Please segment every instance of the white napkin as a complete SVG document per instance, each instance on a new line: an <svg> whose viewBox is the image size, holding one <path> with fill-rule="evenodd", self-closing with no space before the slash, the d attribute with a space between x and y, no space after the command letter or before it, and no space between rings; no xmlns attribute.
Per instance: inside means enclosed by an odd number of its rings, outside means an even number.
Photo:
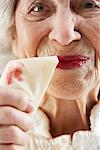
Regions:
<svg viewBox="0 0 100 150"><path fill-rule="evenodd" d="M19 88L23 90L29 94L30 98L32 101L36 111L41 102L41 100L46 91L51 80L53 74L55 70L56 66L58 63L58 58L55 56L49 56L47 57L38 57L23 59L14 60L9 62L6 67L1 77L0 81L0 85L5 86L3 87L9 86L7 87Z"/></svg>

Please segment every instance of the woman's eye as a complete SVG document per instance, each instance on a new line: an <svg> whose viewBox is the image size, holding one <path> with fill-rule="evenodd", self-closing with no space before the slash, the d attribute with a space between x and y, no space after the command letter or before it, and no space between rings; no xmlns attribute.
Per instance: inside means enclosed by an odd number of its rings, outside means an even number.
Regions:
<svg viewBox="0 0 100 150"><path fill-rule="evenodd" d="M30 11L32 14L36 13L34 14L39 13L44 13L42 14L47 13L50 11L49 7L44 4L40 3L35 3L33 7L32 7Z"/></svg>
<svg viewBox="0 0 100 150"><path fill-rule="evenodd" d="M40 3L38 4L35 6L34 6L32 10L35 12L40 12L45 10L45 6L44 8L43 4Z"/></svg>
<svg viewBox="0 0 100 150"><path fill-rule="evenodd" d="M81 3L81 7L86 9L95 8L96 7L96 3L94 1L90 0L84 0L82 4Z"/></svg>
<svg viewBox="0 0 100 150"><path fill-rule="evenodd" d="M55 7L49 3L41 2L36 1L36 2L31 4L31 5L28 9L28 13L27 18L30 20L37 21L41 21L47 18L51 15L52 15L55 10Z"/></svg>

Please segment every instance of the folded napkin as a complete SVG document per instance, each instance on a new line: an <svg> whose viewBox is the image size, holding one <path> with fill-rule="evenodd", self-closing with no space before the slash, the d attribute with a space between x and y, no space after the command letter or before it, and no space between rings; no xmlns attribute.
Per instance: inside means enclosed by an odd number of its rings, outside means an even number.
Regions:
<svg viewBox="0 0 100 150"><path fill-rule="evenodd" d="M30 97L30 98L32 101L36 111L41 102L41 100L45 93L51 80L53 74L55 70L56 66L58 63L58 58L55 56L49 56L47 57L38 57L23 59L13 60L8 63L1 77L0 81L0 85L4 86L5 87L11 87L21 89L25 91Z"/></svg>

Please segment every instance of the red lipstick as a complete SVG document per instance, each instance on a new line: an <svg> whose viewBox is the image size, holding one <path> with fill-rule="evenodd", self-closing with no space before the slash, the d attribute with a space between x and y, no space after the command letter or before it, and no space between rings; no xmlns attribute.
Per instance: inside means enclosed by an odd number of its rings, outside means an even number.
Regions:
<svg viewBox="0 0 100 150"><path fill-rule="evenodd" d="M79 68L85 63L89 60L89 57L80 55L71 55L67 56L58 56L59 64L58 62L57 68L64 69L74 69Z"/></svg>

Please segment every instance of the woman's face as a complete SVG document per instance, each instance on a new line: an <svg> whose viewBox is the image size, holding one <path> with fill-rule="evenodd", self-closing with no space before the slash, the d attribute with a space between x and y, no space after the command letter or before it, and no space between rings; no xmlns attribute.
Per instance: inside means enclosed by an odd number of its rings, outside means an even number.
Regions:
<svg viewBox="0 0 100 150"><path fill-rule="evenodd" d="M20 58L27 57L27 58L37 56L48 56L55 55L59 56L61 61L53 76L51 83L47 91L49 93L60 98L74 99L81 96L86 91L90 90L96 86L99 77L98 73L100 70L99 62L100 44L100 2L99 0L24 0L20 0L17 7L15 14L15 26L16 30L13 34L13 38L12 45L14 53ZM61 62L65 60L65 63Z"/></svg>

